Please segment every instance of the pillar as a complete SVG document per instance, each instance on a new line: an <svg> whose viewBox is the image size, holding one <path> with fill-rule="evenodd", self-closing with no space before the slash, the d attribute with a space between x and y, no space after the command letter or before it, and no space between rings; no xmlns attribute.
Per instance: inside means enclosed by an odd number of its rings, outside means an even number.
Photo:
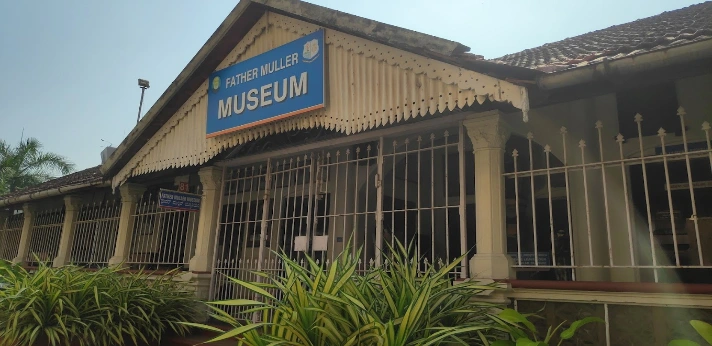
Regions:
<svg viewBox="0 0 712 346"><path fill-rule="evenodd" d="M216 233L219 222L218 217L221 206L220 205L222 173L222 169L217 167L207 167L200 169L199 174L203 189L201 206L199 215L197 235L195 245L195 254L191 259L189 265L189 270L194 273L210 273L212 269L212 263L214 252Z"/></svg>
<svg viewBox="0 0 712 346"><path fill-rule="evenodd" d="M202 199L200 211L198 217L198 226L195 243L195 252L189 263L189 268L192 278L192 284L198 297L202 299L209 299L210 282L211 276L217 230L219 223L219 215L221 207L221 203L220 199L222 191L222 169L217 167L206 167L199 170L199 175L202 186Z"/></svg>
<svg viewBox="0 0 712 346"><path fill-rule="evenodd" d="M507 279L515 276L512 269L513 261L507 254L506 243L504 181L503 175L504 169L504 149L511 132L508 125L502 120L502 116L498 111L482 114L467 120L463 123L473 144L475 164L476 239L476 253L470 261L470 273L472 278L501 279Z"/></svg>
<svg viewBox="0 0 712 346"><path fill-rule="evenodd" d="M22 232L18 249L17 256L13 261L14 263L21 264L25 264L29 249L31 237L32 229L34 223L35 211L35 206L31 204L27 203L23 205L24 224L23 225Z"/></svg>
<svg viewBox="0 0 712 346"><path fill-rule="evenodd" d="M80 210L81 197L69 195L64 197L65 207L65 215L64 220L57 257L54 259L53 266L56 267L60 267L68 264L71 259L71 254L73 242L75 225Z"/></svg>
<svg viewBox="0 0 712 346"><path fill-rule="evenodd" d="M109 261L109 265L117 265L123 263L128 259L135 219L132 217L135 213L138 202L145 190L144 186L129 183L119 187L121 198L121 204L122 204L119 223L114 256Z"/></svg>

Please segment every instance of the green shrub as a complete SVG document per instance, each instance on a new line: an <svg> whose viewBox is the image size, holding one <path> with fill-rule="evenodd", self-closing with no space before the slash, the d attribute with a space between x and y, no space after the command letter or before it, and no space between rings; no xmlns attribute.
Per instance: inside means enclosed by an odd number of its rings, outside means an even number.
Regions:
<svg viewBox="0 0 712 346"><path fill-rule="evenodd" d="M60 345L129 345L153 342L159 342L164 333L171 332L183 335L189 328L180 322L190 321L198 314L199 308L193 294L174 281L175 271L158 276L150 276L146 273L122 274L115 268L107 268L89 272L74 266L53 268L42 265L31 273L19 266L2 261L0 265L0 279L8 284L0 293L0 345L20 346L37 344Z"/></svg>
<svg viewBox="0 0 712 346"><path fill-rule="evenodd" d="M460 263L461 258L438 268L430 265L422 272L417 261L410 258L407 250L398 243L398 249L385 254L388 266L374 269L363 275L356 274L359 252L352 256L348 249L326 268L307 256L305 267L283 254L279 255L285 270L284 276L270 277L259 273L267 283L250 283L231 278L233 282L260 296L263 300L237 299L210 303L215 312L212 317L235 327L226 332L205 325L188 324L223 334L210 341L240 337L240 345L311 345L315 346L378 345L394 346L455 344L462 345L488 345L495 340L497 332L507 332L492 313L499 306L471 299L475 294L497 289L494 285L483 285L473 281L454 284L449 276L455 266ZM246 307L246 311L237 319L220 309L221 305ZM253 312L265 317L257 322L250 322Z"/></svg>
<svg viewBox="0 0 712 346"><path fill-rule="evenodd" d="M700 320L693 320L689 323L695 330L699 335L700 337L706 341L708 345L712 345L712 325ZM697 342L690 340L674 340L669 343L669 346L701 346Z"/></svg>
<svg viewBox="0 0 712 346"><path fill-rule="evenodd" d="M546 335L540 338L534 325L529 319L537 316L534 314L522 314L512 309L505 309L498 314L497 319L502 326L508 331L509 338L505 340L500 340L492 344L492 346L544 346L553 345L556 334L565 325L566 321L562 322L557 327L550 326L547 331ZM589 323L605 323L605 321L597 317L586 317L586 318L572 322L569 327L559 333L557 345L561 345L564 341L573 339L577 330L585 325Z"/></svg>

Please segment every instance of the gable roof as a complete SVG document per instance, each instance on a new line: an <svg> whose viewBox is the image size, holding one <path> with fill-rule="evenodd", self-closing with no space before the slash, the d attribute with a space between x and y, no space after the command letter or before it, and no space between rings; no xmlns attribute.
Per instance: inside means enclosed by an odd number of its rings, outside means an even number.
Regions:
<svg viewBox="0 0 712 346"><path fill-rule="evenodd" d="M373 41L426 57L497 77L500 75L513 76L517 79L532 79L535 73L528 69L500 64L484 60L482 56L468 53L470 48L459 43L349 14L297 0L241 0L199 51L135 127L121 143L101 168L102 172L108 176L115 174L171 117L205 81L220 63L264 14L269 11Z"/></svg>
<svg viewBox="0 0 712 346"><path fill-rule="evenodd" d="M43 183L13 192L0 196L0 206L23 202L31 199L32 194L53 190L57 190L56 196L61 194L61 190L69 191L78 188L102 184L104 180L100 170L100 166L96 166L47 181Z"/></svg>
<svg viewBox="0 0 712 346"><path fill-rule="evenodd" d="M611 60L705 40L712 39L712 0L677 10L665 12L661 14L554 42L491 60L493 62L514 66L540 70L546 72L553 72L593 64L607 60Z"/></svg>

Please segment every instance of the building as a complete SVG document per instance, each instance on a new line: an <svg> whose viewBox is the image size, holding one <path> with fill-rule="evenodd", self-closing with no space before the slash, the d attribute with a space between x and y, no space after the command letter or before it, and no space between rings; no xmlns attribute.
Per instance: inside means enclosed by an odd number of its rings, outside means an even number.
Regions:
<svg viewBox="0 0 712 346"><path fill-rule="evenodd" d="M606 325L591 326L583 338L590 344L653 345L685 331L687 319L712 319L712 152L710 141L712 94L712 1L571 38L488 61L461 44L293 0L242 0L135 128L102 165L0 198L5 213L0 232L1 257L32 266L39 260L94 266L122 263L131 268L167 269L179 267L201 297L219 299L244 295L221 274L252 280L252 270L278 274L281 266L271 250L283 249L297 260L306 252L326 262L342 252L348 240L363 248L361 270L384 264L378 249L397 240L413 246L423 265L468 256L452 275L454 279L496 280L509 289L502 295L520 310L544 309L550 322L594 314L609 321Z"/></svg>

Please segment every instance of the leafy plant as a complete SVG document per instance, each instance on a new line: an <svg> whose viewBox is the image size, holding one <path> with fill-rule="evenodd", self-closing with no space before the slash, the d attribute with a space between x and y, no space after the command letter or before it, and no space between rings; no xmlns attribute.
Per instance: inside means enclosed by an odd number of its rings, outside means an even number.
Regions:
<svg viewBox="0 0 712 346"><path fill-rule="evenodd" d="M92 272L73 266L53 268L42 265L31 273L19 266L2 261L0 265L0 277L8 284L0 293L0 345L23 346L28 345L120 345L159 342L166 331L183 335L189 328L179 322L190 321L198 314L199 309L193 293L185 290L173 280L177 272L171 272L150 278L147 273L121 274L116 267L100 269Z"/></svg>
<svg viewBox="0 0 712 346"><path fill-rule="evenodd" d="M712 325L700 320L694 320L690 321L691 325L697 332L707 343L708 345L712 345ZM673 340L667 345L672 346L701 346L697 342L689 340Z"/></svg>
<svg viewBox="0 0 712 346"><path fill-rule="evenodd" d="M239 299L211 302L215 319L232 325L233 329L225 332L213 327L197 324L187 324L222 334L209 342L240 337L239 345L312 345L316 346L377 345L393 346L454 344L465 345L488 345L496 339L496 333L509 331L490 313L499 306L471 299L475 294L497 289L495 285L485 285L472 281L454 284L448 276L462 258L437 268L431 265L422 270L416 260L410 258L408 250L398 243L397 248L383 254L388 265L360 274L356 272L360 251L352 255L348 248L328 266L320 265L307 256L304 266L284 254L278 255L284 265L284 275L275 277L255 273L265 279L266 283L251 283L229 278L233 283L245 288L263 299ZM219 306L237 306L246 309L236 318L223 311ZM250 321L253 313L263 314L264 318L255 322Z"/></svg>
<svg viewBox="0 0 712 346"><path fill-rule="evenodd" d="M554 342L554 338L559 330L564 327L565 321L555 327L550 326L544 338L540 340L536 328L529 318L535 316L534 314L522 314L512 309L506 309L497 314L497 319L504 328L507 329L510 336L510 340L500 340L492 343L492 346L547 346ZM605 321L597 317L585 317L587 318L575 321L567 328L562 331L558 336L559 342L555 345L561 345L563 341L572 339L575 335L576 331L586 324L594 322L606 323Z"/></svg>
<svg viewBox="0 0 712 346"><path fill-rule="evenodd" d="M30 138L23 140L15 147L0 139L0 195L1 195L41 183L53 178L55 173L68 174L74 170L74 165L66 160L65 158L56 154L42 151L42 145L36 138Z"/></svg>

